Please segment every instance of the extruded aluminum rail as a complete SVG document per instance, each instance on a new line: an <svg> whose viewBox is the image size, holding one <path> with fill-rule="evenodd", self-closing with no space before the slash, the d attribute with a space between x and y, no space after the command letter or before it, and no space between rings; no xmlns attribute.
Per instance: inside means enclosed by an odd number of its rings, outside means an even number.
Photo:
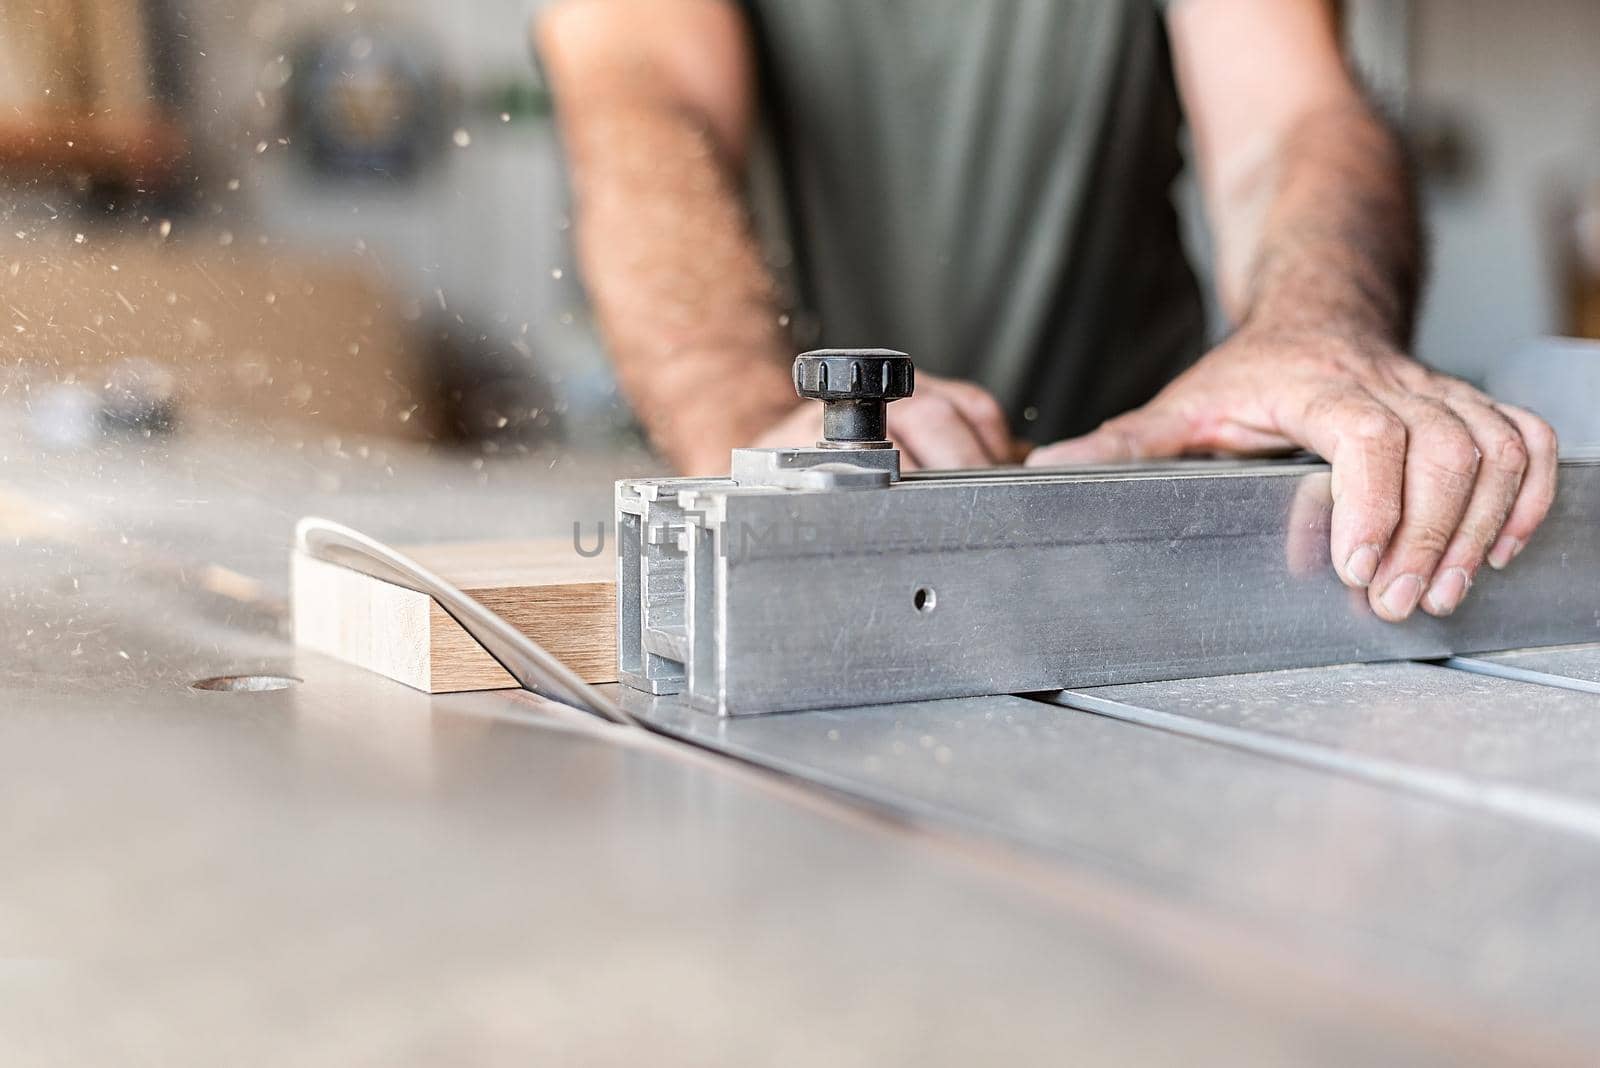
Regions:
<svg viewBox="0 0 1600 1068"><path fill-rule="evenodd" d="M1016 471L911 477L882 488L794 489L713 479L632 480L617 485L619 655L624 683L654 694L683 692L698 707L726 715L1062 689L1354 662L1440 658L1524 647L1600 640L1600 454L1565 458L1557 502L1536 540L1505 575L1486 571L1459 612L1445 620L1419 615L1401 625L1385 624L1369 611L1364 594L1341 586L1328 559L1329 469L1309 463L1227 464L1078 472Z"/></svg>

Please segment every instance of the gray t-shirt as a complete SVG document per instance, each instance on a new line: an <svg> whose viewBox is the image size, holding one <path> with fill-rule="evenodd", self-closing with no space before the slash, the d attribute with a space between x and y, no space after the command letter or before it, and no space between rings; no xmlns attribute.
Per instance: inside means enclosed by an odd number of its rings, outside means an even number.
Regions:
<svg viewBox="0 0 1600 1068"><path fill-rule="evenodd" d="M1152 0L743 0L757 41L767 119L775 144L800 306L798 343L807 347L893 347L909 352L922 370L978 381L999 396L1019 433L1038 442L1076 434L1143 402L1198 354L1204 337L1204 314L1197 283L1184 255L1170 188L1181 169L1180 113L1160 6Z"/></svg>

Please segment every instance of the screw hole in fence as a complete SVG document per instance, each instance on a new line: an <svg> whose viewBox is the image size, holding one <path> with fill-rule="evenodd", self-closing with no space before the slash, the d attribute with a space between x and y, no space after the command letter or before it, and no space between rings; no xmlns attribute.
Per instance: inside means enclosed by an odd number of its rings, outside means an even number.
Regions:
<svg viewBox="0 0 1600 1068"><path fill-rule="evenodd" d="M934 590L928 587L919 587L913 594L913 607L920 613L929 613L933 611L937 602L937 596Z"/></svg>

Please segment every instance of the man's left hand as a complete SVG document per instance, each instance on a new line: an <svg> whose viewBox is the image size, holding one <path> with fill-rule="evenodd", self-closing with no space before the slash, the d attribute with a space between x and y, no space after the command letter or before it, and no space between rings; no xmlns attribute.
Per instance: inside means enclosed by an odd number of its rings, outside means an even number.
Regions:
<svg viewBox="0 0 1600 1068"><path fill-rule="evenodd" d="M1496 402L1463 381L1430 371L1380 339L1312 332L1270 330L1245 326L1141 408L1110 420L1086 436L1041 448L1028 457L1029 466L1113 462L1209 453L1259 456L1303 446L1330 460L1334 501L1330 545L1335 569L1347 586L1366 589L1373 611L1386 621L1403 621L1419 606L1434 616L1448 616L1461 603L1484 561L1501 570L1522 550L1552 505L1556 487L1558 446L1553 428L1531 412Z"/></svg>

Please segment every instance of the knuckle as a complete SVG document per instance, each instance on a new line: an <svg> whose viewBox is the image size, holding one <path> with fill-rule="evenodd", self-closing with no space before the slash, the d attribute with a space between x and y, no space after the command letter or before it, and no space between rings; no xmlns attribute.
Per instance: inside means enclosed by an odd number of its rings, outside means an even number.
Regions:
<svg viewBox="0 0 1600 1068"><path fill-rule="evenodd" d="M1455 480L1470 480L1476 477L1481 458L1476 444L1459 420L1452 417L1449 421L1442 419L1436 420L1425 434L1419 434L1416 449L1417 455L1441 473Z"/></svg>
<svg viewBox="0 0 1600 1068"><path fill-rule="evenodd" d="M1468 556L1479 562L1500 531L1506 518L1506 511L1469 509L1455 532L1447 543L1446 554L1453 558Z"/></svg>
<svg viewBox="0 0 1600 1068"><path fill-rule="evenodd" d="M973 412L987 420L998 420L1003 418L1002 408L997 399L984 388L964 382L960 392Z"/></svg>
<svg viewBox="0 0 1600 1068"><path fill-rule="evenodd" d="M1402 508L1400 500L1390 495L1376 496L1364 505L1363 511L1370 526L1385 535L1393 531L1399 525L1402 514Z"/></svg>
<svg viewBox="0 0 1600 1068"><path fill-rule="evenodd" d="M1415 365L1419 375L1418 380L1424 384L1429 393L1436 396L1462 397L1475 392L1472 386L1460 378L1419 365Z"/></svg>
<svg viewBox="0 0 1600 1068"><path fill-rule="evenodd" d="M985 419L999 425L1004 425L1006 421L1004 410L999 401L992 395L985 391L978 390L975 400Z"/></svg>
<svg viewBox="0 0 1600 1068"><path fill-rule="evenodd" d="M971 437L969 425L962 417L958 408L952 403L946 401L930 410L926 421L945 435Z"/></svg>
<svg viewBox="0 0 1600 1068"><path fill-rule="evenodd" d="M1404 423L1391 411L1385 408L1363 406L1349 416L1347 422L1350 434L1358 440L1380 446L1393 445L1404 441L1407 433Z"/></svg>
<svg viewBox="0 0 1600 1068"><path fill-rule="evenodd" d="M1137 439L1122 418L1118 417L1104 422L1091 435L1105 442L1108 453L1120 460L1134 459L1138 457Z"/></svg>
<svg viewBox="0 0 1600 1068"><path fill-rule="evenodd" d="M1402 544L1410 551L1431 556L1441 555L1452 539L1454 532L1438 525L1425 523L1412 526L1403 533Z"/></svg>
<svg viewBox="0 0 1600 1068"><path fill-rule="evenodd" d="M1485 453L1494 467L1503 472L1519 476L1526 470L1529 460L1529 452L1521 436L1509 430L1497 432Z"/></svg>
<svg viewBox="0 0 1600 1068"><path fill-rule="evenodd" d="M1375 543L1381 546L1392 544L1398 546L1402 543L1396 534L1400 524L1400 514L1398 509L1372 509L1363 511L1359 519L1345 526L1355 540L1353 544Z"/></svg>
<svg viewBox="0 0 1600 1068"><path fill-rule="evenodd" d="M922 421L935 421L946 418L954 418L955 408L949 397L942 393L929 393L919 396L915 396L902 403L899 412ZM893 414L897 409L892 405L889 410Z"/></svg>
<svg viewBox="0 0 1600 1068"><path fill-rule="evenodd" d="M1122 452L1131 457L1139 457L1143 451L1140 446L1140 439L1136 432L1129 426L1123 424L1113 428L1108 428L1108 432L1119 442Z"/></svg>
<svg viewBox="0 0 1600 1068"><path fill-rule="evenodd" d="M1527 420L1522 430L1523 439L1531 450L1546 454L1555 454L1558 450L1558 439L1554 428L1543 419L1535 416Z"/></svg>
<svg viewBox="0 0 1600 1068"><path fill-rule="evenodd" d="M1554 506L1557 493L1554 482L1525 483L1508 519L1508 526L1516 526L1530 531L1543 522Z"/></svg>
<svg viewBox="0 0 1600 1068"><path fill-rule="evenodd" d="M1415 390L1437 392L1450 378L1415 360L1405 356L1396 354L1398 358L1386 362L1385 366L1390 375L1396 380Z"/></svg>
<svg viewBox="0 0 1600 1068"><path fill-rule="evenodd" d="M1325 389L1321 389L1308 393L1303 409L1305 418L1317 422L1327 422L1337 417L1343 408L1348 395L1346 391Z"/></svg>
<svg viewBox="0 0 1600 1068"><path fill-rule="evenodd" d="M1358 493L1352 493L1334 502L1335 512L1349 516L1345 521L1358 531L1363 541L1386 542L1401 524L1403 513L1403 505L1397 486L1395 491L1382 490L1369 483ZM1340 477L1336 470L1335 479Z"/></svg>

